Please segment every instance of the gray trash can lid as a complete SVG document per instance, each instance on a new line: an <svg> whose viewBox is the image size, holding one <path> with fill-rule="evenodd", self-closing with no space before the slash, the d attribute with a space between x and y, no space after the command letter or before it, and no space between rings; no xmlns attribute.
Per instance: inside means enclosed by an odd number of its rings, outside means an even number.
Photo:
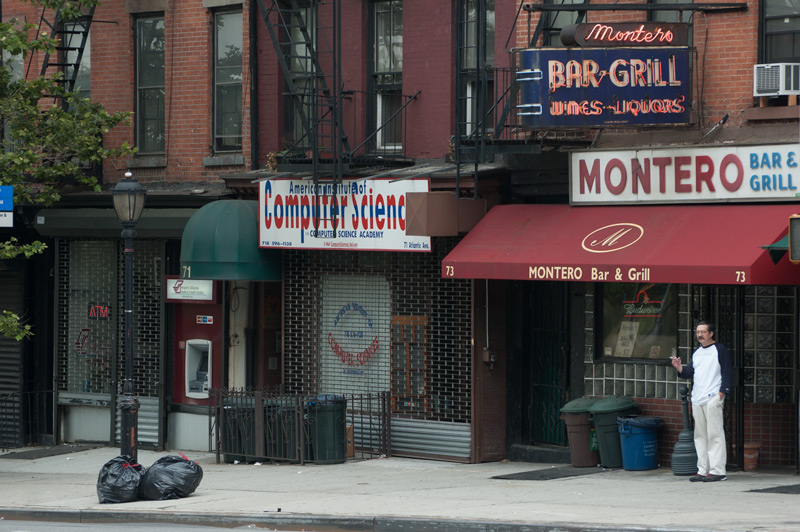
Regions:
<svg viewBox="0 0 800 532"><path fill-rule="evenodd" d="M606 413L621 412L638 407L638 403L631 397L627 396L609 396L598 401L590 407L589 412L594 414L601 413Z"/></svg>
<svg viewBox="0 0 800 532"><path fill-rule="evenodd" d="M586 397L581 397L568 402L559 410L563 413L574 414L584 413L589 412L590 407L601 399Z"/></svg>

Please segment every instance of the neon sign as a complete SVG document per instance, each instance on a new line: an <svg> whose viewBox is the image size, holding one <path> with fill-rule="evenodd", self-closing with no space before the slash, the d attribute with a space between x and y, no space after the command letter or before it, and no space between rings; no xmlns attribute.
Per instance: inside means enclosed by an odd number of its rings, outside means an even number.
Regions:
<svg viewBox="0 0 800 532"><path fill-rule="evenodd" d="M690 98L689 75L689 48L660 47L656 48L637 48L529 49L520 52L520 69L517 73L521 96L517 111L523 126L532 128L545 127L582 127L596 125L645 125L686 124L689 120Z"/></svg>
<svg viewBox="0 0 800 532"><path fill-rule="evenodd" d="M565 26L562 30L560 36L562 43L566 46L647 46L686 46L688 42L688 25L680 23L668 23L641 22L637 23L594 23L576 24Z"/></svg>

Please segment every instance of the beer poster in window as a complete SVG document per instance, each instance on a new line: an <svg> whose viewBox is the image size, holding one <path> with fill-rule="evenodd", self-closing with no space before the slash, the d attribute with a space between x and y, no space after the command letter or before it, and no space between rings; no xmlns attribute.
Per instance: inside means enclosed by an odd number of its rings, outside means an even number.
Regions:
<svg viewBox="0 0 800 532"><path fill-rule="evenodd" d="M677 285L671 284L610 283L602 287L602 352L605 356L634 359L666 359L677 349L678 306Z"/></svg>

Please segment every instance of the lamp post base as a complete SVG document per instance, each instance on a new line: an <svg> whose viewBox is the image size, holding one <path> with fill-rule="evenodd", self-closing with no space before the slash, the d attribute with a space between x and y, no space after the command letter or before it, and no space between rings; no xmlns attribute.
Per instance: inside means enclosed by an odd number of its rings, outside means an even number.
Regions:
<svg viewBox="0 0 800 532"><path fill-rule="evenodd" d="M131 457L134 463L138 462L137 441L136 428L138 424L138 411L140 403L135 397L129 394L121 404L121 424L122 428L121 439L121 455Z"/></svg>

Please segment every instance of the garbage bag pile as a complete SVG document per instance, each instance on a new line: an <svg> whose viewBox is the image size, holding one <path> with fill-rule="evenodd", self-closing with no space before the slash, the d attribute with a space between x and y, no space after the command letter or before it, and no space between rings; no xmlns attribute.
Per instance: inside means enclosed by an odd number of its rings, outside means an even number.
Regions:
<svg viewBox="0 0 800 532"><path fill-rule="evenodd" d="M199 464L188 459L184 454L180 452L180 456L165 456L158 459L148 468L135 464L130 456L119 456L109 461L101 468L97 483L97 495L100 503L118 503L135 501L139 499L150 500L166 500L187 497L197 489L203 477L203 471Z"/></svg>

